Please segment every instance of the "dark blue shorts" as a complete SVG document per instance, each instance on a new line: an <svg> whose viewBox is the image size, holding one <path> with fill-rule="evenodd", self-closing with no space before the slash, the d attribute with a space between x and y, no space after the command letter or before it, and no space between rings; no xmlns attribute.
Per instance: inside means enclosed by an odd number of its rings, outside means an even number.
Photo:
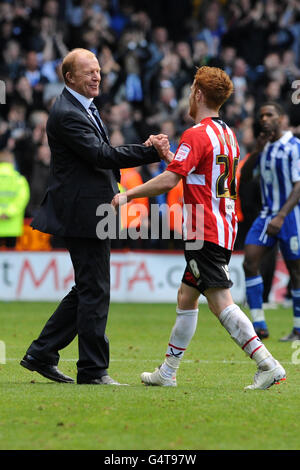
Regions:
<svg viewBox="0 0 300 470"><path fill-rule="evenodd" d="M300 221L297 220L297 216L293 211L286 216L286 217L279 233L273 237L266 234L268 224L274 216L260 217L262 216L257 217L247 235L245 241L245 245L253 244L254 245L269 247L273 247L278 241L282 255L287 260L293 260L300 259Z"/></svg>

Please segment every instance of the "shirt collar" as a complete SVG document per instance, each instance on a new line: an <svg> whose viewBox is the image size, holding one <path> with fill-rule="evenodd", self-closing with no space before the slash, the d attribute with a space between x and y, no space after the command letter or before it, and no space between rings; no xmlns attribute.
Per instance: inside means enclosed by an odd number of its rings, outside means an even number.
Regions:
<svg viewBox="0 0 300 470"><path fill-rule="evenodd" d="M289 130L290 131L286 131L279 140L282 144L286 144L293 136L292 132Z"/></svg>
<svg viewBox="0 0 300 470"><path fill-rule="evenodd" d="M86 110L88 110L90 106L93 101L93 98L88 98L80 94L74 90L67 86L66 85L66 89L79 101Z"/></svg>

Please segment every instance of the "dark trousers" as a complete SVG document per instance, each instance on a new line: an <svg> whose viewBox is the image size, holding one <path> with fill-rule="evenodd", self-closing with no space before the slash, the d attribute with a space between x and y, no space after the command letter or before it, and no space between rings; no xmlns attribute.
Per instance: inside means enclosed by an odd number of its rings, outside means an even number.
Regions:
<svg viewBox="0 0 300 470"><path fill-rule="evenodd" d="M83 380L93 378L98 378L106 374L109 363L109 342L105 334L110 298L110 240L76 238L65 238L66 246L70 254L75 274L75 284L70 291L63 299L56 310L47 322L38 338L30 346L27 353L40 360L49 364L57 365L59 358L59 351L67 346L78 334L79 359L77 363L77 379Z"/></svg>

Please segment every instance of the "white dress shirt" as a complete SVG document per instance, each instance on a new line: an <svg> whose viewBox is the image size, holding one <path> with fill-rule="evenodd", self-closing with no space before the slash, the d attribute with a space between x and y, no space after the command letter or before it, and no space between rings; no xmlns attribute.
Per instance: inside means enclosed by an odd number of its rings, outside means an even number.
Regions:
<svg viewBox="0 0 300 470"><path fill-rule="evenodd" d="M93 98L88 98L83 95L80 94L74 90L67 86L66 87L66 88L82 105L86 110L97 126L99 129L99 126L90 109L89 108L92 102L93 102Z"/></svg>

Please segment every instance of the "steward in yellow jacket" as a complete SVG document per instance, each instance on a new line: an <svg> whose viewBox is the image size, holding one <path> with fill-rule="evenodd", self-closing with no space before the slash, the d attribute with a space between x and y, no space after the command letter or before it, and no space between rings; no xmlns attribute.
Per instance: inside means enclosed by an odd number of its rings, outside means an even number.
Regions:
<svg viewBox="0 0 300 470"><path fill-rule="evenodd" d="M14 165L14 160L12 154L5 150L0 152L0 238L6 238L21 236L23 231L24 215L26 207L29 201L30 193L29 185L25 177L15 170Z"/></svg>

